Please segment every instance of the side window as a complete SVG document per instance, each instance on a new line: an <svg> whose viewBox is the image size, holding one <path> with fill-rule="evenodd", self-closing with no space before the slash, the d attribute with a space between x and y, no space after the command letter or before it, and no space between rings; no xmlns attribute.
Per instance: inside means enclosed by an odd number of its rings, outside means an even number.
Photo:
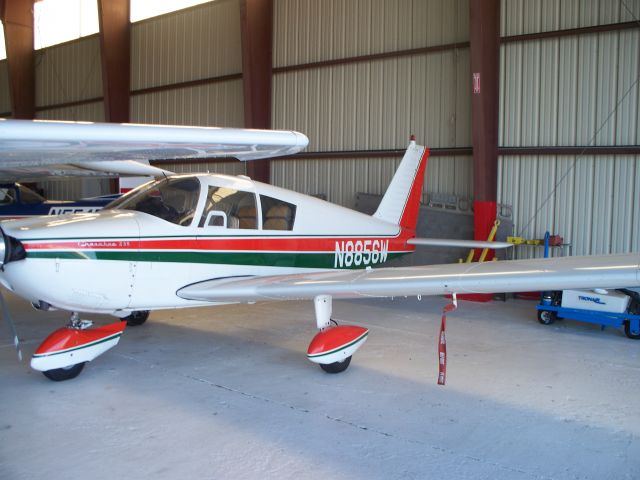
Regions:
<svg viewBox="0 0 640 480"><path fill-rule="evenodd" d="M234 229L257 229L256 202L254 193L239 191L224 187L216 187L210 186L207 195L205 206L198 225L200 227L216 226Z"/></svg>
<svg viewBox="0 0 640 480"><path fill-rule="evenodd" d="M292 230L295 222L296 205L271 197L263 195L260 196L263 219L263 229L268 230Z"/></svg>

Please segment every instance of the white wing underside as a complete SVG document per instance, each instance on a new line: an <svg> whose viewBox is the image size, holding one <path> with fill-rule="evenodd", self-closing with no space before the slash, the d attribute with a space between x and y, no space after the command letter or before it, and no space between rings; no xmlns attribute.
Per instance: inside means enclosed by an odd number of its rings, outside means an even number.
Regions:
<svg viewBox="0 0 640 480"><path fill-rule="evenodd" d="M33 181L43 179L76 177L83 178L105 178L131 175L136 176L147 176L154 177L173 174L172 172L140 162L131 160L127 161L110 161L90 163L88 162L80 165L64 164L54 164L36 167L4 167L0 161L0 181L7 182L13 182L29 180Z"/></svg>
<svg viewBox="0 0 640 480"><path fill-rule="evenodd" d="M640 254L560 258L461 264L451 264L414 267L382 268L373 270L346 270L264 277L215 279L191 285L178 291L178 295L185 299L203 301L249 302L265 300L292 300L311 299L318 295L331 295L337 298L379 297L476 293L558 290L573 288L616 288L640 286Z"/></svg>

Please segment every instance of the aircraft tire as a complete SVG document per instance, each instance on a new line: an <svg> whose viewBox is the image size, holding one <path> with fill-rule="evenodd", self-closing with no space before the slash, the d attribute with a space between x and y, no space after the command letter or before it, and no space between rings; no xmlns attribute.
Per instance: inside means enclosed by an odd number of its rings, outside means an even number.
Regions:
<svg viewBox="0 0 640 480"><path fill-rule="evenodd" d="M537 312L537 316L538 320L541 324L548 325L552 324L556 321L557 317L557 313L555 311L539 310Z"/></svg>
<svg viewBox="0 0 640 480"><path fill-rule="evenodd" d="M133 312L128 316L121 319L124 321L126 321L128 326L137 326L141 325L146 322L149 316L150 311L137 311Z"/></svg>
<svg viewBox="0 0 640 480"><path fill-rule="evenodd" d="M53 381L63 381L72 379L76 377L80 374L83 369L86 362L80 362L82 363L75 364L68 367L48 370L42 372L47 378Z"/></svg>
<svg viewBox="0 0 640 480"><path fill-rule="evenodd" d="M319 364L322 369L326 372L332 374L340 373L346 370L350 363L352 357L350 356L344 360L340 362L336 362L328 364Z"/></svg>

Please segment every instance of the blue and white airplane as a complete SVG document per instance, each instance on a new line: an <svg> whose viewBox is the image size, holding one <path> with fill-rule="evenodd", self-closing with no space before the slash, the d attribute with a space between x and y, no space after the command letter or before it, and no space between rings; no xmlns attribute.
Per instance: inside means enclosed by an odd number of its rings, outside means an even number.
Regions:
<svg viewBox="0 0 640 480"><path fill-rule="evenodd" d="M81 199L76 201L48 200L26 186L16 182L12 183L0 184L0 220L14 219L44 215L58 215L72 213L89 213L96 212L114 200L120 197L120 194L113 194Z"/></svg>

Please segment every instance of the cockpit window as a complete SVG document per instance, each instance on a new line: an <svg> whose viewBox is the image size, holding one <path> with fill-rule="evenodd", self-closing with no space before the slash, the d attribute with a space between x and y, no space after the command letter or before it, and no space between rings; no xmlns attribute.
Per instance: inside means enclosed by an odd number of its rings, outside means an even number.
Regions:
<svg viewBox="0 0 640 480"><path fill-rule="evenodd" d="M139 211L155 216L172 223L183 226L191 225L197 205L200 191L200 181L196 178L168 178L147 184L135 192L109 204L108 209L119 209Z"/></svg>
<svg viewBox="0 0 640 480"><path fill-rule="evenodd" d="M236 229L257 229L256 201L254 193L240 191L225 187L210 186L208 190L206 201L198 226L203 227L215 226Z"/></svg>

